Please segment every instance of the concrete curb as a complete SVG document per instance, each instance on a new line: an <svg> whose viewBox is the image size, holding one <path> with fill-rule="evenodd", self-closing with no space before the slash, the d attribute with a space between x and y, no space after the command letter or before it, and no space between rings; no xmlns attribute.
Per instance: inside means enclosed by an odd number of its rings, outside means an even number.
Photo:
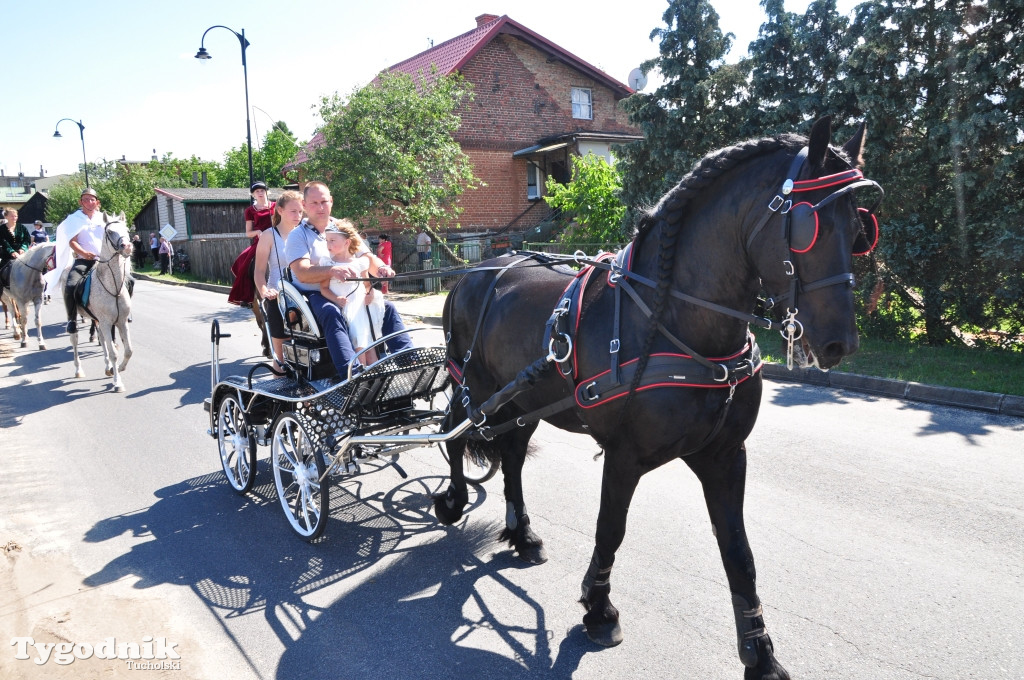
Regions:
<svg viewBox="0 0 1024 680"><path fill-rule="evenodd" d="M779 381L803 383L932 404L983 411L1007 416L1024 417L1024 397L1013 395L997 394L960 388L926 385L920 383L831 371L827 372L811 369L795 368L791 371L781 364L765 363L763 373L766 378Z"/></svg>
<svg viewBox="0 0 1024 680"><path fill-rule="evenodd" d="M928 385L912 382L834 371L827 372L814 369L795 368L791 371L781 364L765 363L763 369L763 377L776 381L801 383L925 403L982 411L1000 415L1024 418L1024 396L997 394L966 389ZM227 295L231 287L204 283L181 283L152 277L151 275L135 273L135 278L172 285L187 286ZM438 327L442 326L441 316L420 314L409 310L402 312L403 300L394 300L401 314L408 319L418 319L421 324Z"/></svg>

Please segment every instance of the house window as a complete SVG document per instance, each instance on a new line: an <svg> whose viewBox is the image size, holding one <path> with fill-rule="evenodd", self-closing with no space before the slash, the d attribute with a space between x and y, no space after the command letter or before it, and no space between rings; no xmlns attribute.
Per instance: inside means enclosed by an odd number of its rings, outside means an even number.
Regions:
<svg viewBox="0 0 1024 680"><path fill-rule="evenodd" d="M572 118L593 120L592 99L592 94L590 88L581 88L573 87L571 91L572 107Z"/></svg>
<svg viewBox="0 0 1024 680"><path fill-rule="evenodd" d="M539 186L540 172L536 164L532 162L527 162L527 196L528 200L540 199L540 191Z"/></svg>

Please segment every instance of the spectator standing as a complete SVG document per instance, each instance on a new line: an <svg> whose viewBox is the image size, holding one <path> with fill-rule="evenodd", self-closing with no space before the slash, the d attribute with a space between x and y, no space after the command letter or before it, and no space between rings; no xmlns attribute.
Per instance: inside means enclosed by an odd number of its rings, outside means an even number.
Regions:
<svg viewBox="0 0 1024 680"><path fill-rule="evenodd" d="M46 243L50 240L41 220L35 220L33 230L30 234L33 244Z"/></svg>
<svg viewBox="0 0 1024 680"><path fill-rule="evenodd" d="M429 264L431 257L431 250L432 240L424 229L418 234L416 244L421 271L429 268ZM419 289L424 293L427 289L425 277L421 277Z"/></svg>
<svg viewBox="0 0 1024 680"><path fill-rule="evenodd" d="M159 243L157 235L154 231L150 236L150 251L153 258L154 264L154 268L159 262Z"/></svg>
<svg viewBox="0 0 1024 680"><path fill-rule="evenodd" d="M173 247L171 244L165 237L161 236L159 240L159 245L158 249L160 265L160 274L167 274L171 273L171 258L173 255Z"/></svg>
<svg viewBox="0 0 1024 680"><path fill-rule="evenodd" d="M392 244L390 238L386 233L381 233L377 254L385 266L392 267ZM381 289L382 293L386 294L389 292L388 281L383 281Z"/></svg>

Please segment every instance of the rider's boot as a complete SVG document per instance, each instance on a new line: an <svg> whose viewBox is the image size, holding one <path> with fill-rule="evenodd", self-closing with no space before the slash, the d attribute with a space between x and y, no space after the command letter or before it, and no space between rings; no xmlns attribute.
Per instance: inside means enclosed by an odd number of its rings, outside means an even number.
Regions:
<svg viewBox="0 0 1024 680"><path fill-rule="evenodd" d="M77 325L76 321L77 314L76 305L73 298L73 291L65 291L65 301L68 317L67 330L68 334L73 334L77 332Z"/></svg>

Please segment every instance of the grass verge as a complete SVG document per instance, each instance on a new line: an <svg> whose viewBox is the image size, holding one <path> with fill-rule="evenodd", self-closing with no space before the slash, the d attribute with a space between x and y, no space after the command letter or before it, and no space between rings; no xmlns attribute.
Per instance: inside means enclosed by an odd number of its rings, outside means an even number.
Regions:
<svg viewBox="0 0 1024 680"><path fill-rule="evenodd" d="M895 343L862 337L859 352L843 360L834 370L850 373L1003 394L1024 396L1024 354L997 350L981 350L952 346L931 347L926 345ZM785 349L779 333L757 329L755 334L765 360L785 364Z"/></svg>

